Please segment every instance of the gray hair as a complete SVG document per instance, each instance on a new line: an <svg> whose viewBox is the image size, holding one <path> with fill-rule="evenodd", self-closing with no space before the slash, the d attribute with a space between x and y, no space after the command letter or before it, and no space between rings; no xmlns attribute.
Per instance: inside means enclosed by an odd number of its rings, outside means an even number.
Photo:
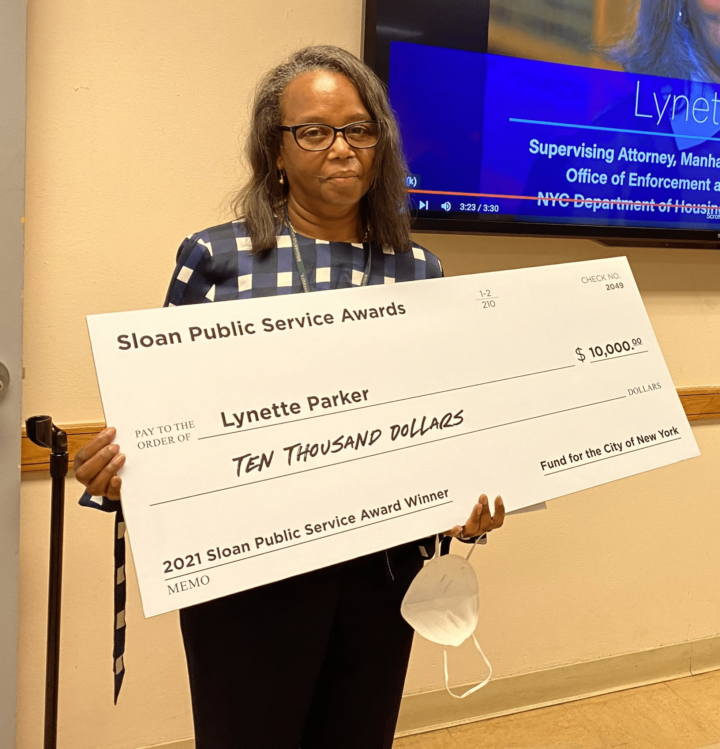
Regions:
<svg viewBox="0 0 720 749"><path fill-rule="evenodd" d="M609 56L622 64L624 69L629 72L685 79L697 78L702 80L710 81L708 70L712 67L697 45L688 13L686 0L636 0L637 22L634 32L621 42L611 51Z"/></svg>
<svg viewBox="0 0 720 749"><path fill-rule="evenodd" d="M276 162L281 142L281 98L286 86L300 75L313 71L328 71L342 74L353 84L372 119L380 122L380 137L375 156L375 174L371 187L361 201L361 219L370 226L370 240L398 251L405 251L411 248L409 206L406 186L407 168L402 152L399 130L388 101L384 86L371 69L348 51L333 46L311 46L299 50L264 76L256 87L249 132L246 143L246 156L251 172L250 177L231 203L235 215L244 219L254 252L259 253L275 247L281 209L287 197L288 186L280 184Z"/></svg>

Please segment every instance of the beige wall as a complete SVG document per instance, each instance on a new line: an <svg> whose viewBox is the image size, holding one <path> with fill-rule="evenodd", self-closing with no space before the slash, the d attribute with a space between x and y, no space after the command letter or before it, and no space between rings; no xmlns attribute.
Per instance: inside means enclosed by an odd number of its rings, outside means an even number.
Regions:
<svg viewBox="0 0 720 749"><path fill-rule="evenodd" d="M145 1L29 0L25 353L24 415L47 412L61 423L102 420L84 321L84 314L160 305L173 266L175 250L185 235L223 220L222 201L240 178L236 157L250 92L258 74L296 46L313 42L335 43L358 53L361 41L362 0L161 0ZM715 538L720 519L716 492L720 451L720 424L696 427L703 458L551 503L546 513L514 518L475 558L483 582L484 600L479 634L499 677L706 637L720 633L720 593L716 581L720 550ZM126 749L190 736L191 724L181 645L174 614L143 621L132 573L130 579L127 679L119 707L112 707L112 599L111 518L76 507L77 484L68 483L60 728L60 747L71 749ZM677 386L720 382L720 253L650 250L627 252ZM41 475L23 481L19 749L41 747L49 483ZM588 241L424 236L419 239L441 256L449 274L578 260L616 254ZM441 686L440 649L417 642L408 682L410 692ZM475 676L471 655L454 671L460 681L471 681Z"/></svg>
<svg viewBox="0 0 720 749"><path fill-rule="evenodd" d="M720 591L716 583L720 553L715 534L719 526L720 424L712 422L693 427L703 457L550 502L546 512L512 517L503 531L491 537L487 547L473 558L483 584L484 597L478 636L499 677L713 636L720 632ZM720 254L706 251L618 250L583 241L536 239L422 236L418 238L441 256L447 273L456 274L572 261L627 254L671 373L677 387L720 382ZM416 691L442 687L442 656L440 650L417 638L406 689ZM475 661L469 648L466 659L456 658L458 682L472 682Z"/></svg>

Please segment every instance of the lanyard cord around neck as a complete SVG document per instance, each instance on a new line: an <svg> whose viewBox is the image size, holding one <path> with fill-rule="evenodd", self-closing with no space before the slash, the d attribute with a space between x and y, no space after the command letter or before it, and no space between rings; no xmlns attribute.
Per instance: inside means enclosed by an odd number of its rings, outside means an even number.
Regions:
<svg viewBox="0 0 720 749"><path fill-rule="evenodd" d="M284 218L289 230L293 249L293 253L304 294L311 291L295 230L290 220L287 207L285 203L284 210ZM372 258L372 252L368 237L369 232L367 230L363 244L363 248L367 253L366 265L360 286L367 286L370 278Z"/></svg>

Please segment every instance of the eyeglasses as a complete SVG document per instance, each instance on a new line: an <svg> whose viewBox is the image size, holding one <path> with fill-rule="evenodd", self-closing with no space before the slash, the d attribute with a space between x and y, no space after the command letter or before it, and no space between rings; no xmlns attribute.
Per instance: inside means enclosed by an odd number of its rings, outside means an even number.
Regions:
<svg viewBox="0 0 720 749"><path fill-rule="evenodd" d="M291 132L299 147L307 151L322 151L331 148L340 132L350 147L359 148L371 148L377 145L380 135L380 124L375 121L362 121L349 124L339 129L326 124L312 123L289 126L280 126L280 130Z"/></svg>

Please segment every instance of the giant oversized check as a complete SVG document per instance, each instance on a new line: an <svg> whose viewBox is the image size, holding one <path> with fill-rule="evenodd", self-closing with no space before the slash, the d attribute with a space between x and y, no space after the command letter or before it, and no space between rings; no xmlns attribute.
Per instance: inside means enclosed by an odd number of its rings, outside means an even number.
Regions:
<svg viewBox="0 0 720 749"><path fill-rule="evenodd" d="M106 418L128 458L123 473L123 503L146 615L158 614L281 579L433 534L465 521L479 493L502 494L509 511L699 455L698 450L625 258L309 294L91 316L88 322Z"/></svg>

